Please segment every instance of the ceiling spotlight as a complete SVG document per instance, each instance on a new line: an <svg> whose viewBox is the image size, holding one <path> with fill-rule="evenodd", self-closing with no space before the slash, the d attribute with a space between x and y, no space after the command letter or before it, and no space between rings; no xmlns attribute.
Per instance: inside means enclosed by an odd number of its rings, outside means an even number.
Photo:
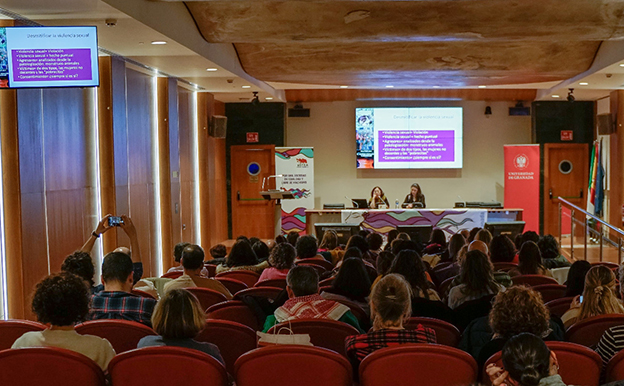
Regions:
<svg viewBox="0 0 624 386"><path fill-rule="evenodd" d="M388 88L392 88L395 86L391 85L387 85L384 87Z"/></svg>
<svg viewBox="0 0 624 386"><path fill-rule="evenodd" d="M432 88L440 88L440 86L434 85L436 86L432 86Z"/></svg>
<svg viewBox="0 0 624 386"><path fill-rule="evenodd" d="M249 85L243 85L242 88L244 89L248 89L252 87Z"/></svg>
<svg viewBox="0 0 624 386"><path fill-rule="evenodd" d="M273 100L273 97L266 97L265 100Z"/></svg>
<svg viewBox="0 0 624 386"><path fill-rule="evenodd" d="M584 86L586 86L590 83L586 82L580 82L579 85Z"/></svg>
<svg viewBox="0 0 624 386"><path fill-rule="evenodd" d="M492 111L491 106L486 106L484 114L485 114L487 118L488 117L491 115L492 115Z"/></svg>
<svg viewBox="0 0 624 386"><path fill-rule="evenodd" d="M215 72L219 70L216 68L207 68L206 71L211 72Z"/></svg>
<svg viewBox="0 0 624 386"><path fill-rule="evenodd" d="M253 96L254 95L251 101L251 104L255 106L259 105L260 103L259 97L258 96L258 92L253 92Z"/></svg>
<svg viewBox="0 0 624 386"><path fill-rule="evenodd" d="M151 44L154 45L165 45L168 43L165 41L152 41Z"/></svg>
<svg viewBox="0 0 624 386"><path fill-rule="evenodd" d="M622 63L618 65L621 67L624 67L624 63Z"/></svg>
<svg viewBox="0 0 624 386"><path fill-rule="evenodd" d="M554 94L550 97L555 98L560 98L560 95Z"/></svg>
<svg viewBox="0 0 624 386"><path fill-rule="evenodd" d="M478 88L482 89L486 88L486 85L479 85Z"/></svg>
<svg viewBox="0 0 624 386"><path fill-rule="evenodd" d="M349 87L346 85L341 85L340 87L341 89L345 89Z"/></svg>
<svg viewBox="0 0 624 386"><path fill-rule="evenodd" d="M570 88L567 97L567 101L570 102L574 102L575 100L575 98L573 94L574 90L573 88Z"/></svg>

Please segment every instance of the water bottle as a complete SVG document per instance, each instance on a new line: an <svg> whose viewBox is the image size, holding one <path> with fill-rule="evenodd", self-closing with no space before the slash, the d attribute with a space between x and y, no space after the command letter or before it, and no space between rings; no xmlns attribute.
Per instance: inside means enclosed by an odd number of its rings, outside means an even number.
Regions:
<svg viewBox="0 0 624 386"><path fill-rule="evenodd" d="M398 209L399 207L399 199L396 199L395 202L395 208Z"/></svg>

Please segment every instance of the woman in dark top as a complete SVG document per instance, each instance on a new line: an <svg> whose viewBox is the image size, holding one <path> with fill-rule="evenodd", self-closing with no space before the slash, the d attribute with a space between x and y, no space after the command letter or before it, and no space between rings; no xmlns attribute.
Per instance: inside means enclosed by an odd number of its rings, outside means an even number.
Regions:
<svg viewBox="0 0 624 386"><path fill-rule="evenodd" d="M565 267L571 266L571 263L562 255L560 251L559 244L553 235L546 235L539 239L537 244L540 250L542 257L544 266L549 269Z"/></svg>
<svg viewBox="0 0 624 386"><path fill-rule="evenodd" d="M321 293L323 298L330 300L336 300L345 299L360 305L370 316L370 311L368 303L368 298L371 288L371 282L362 260L356 257L352 257L344 260L335 278L332 283L330 291Z"/></svg>
<svg viewBox="0 0 624 386"><path fill-rule="evenodd" d="M446 252L447 244L446 239L446 235L443 230L439 228L433 229L426 247L422 252L423 255L432 254L443 254ZM444 260L448 259L448 256L442 256L441 259Z"/></svg>
<svg viewBox="0 0 624 386"><path fill-rule="evenodd" d="M196 297L188 291L184 289L172 289L157 303L152 316L152 325L154 330L159 336L148 336L141 339L138 344L138 348L157 346L171 346L187 348L201 351L213 357L225 365L224 361L217 346L211 343L194 341L194 339L204 328L206 324L206 317Z"/></svg>
<svg viewBox="0 0 624 386"><path fill-rule="evenodd" d="M421 203L423 208L427 207L426 206L425 201L425 197L418 183L413 183L410 188L410 192L405 198L402 207L407 208L413 208L418 206L414 203Z"/></svg>
<svg viewBox="0 0 624 386"><path fill-rule="evenodd" d="M588 261L584 260L579 260L572 264L568 273L566 284L567 287L565 297L573 297L577 296L582 295L584 290L585 284L585 279L587 272L591 269L591 265Z"/></svg>
<svg viewBox="0 0 624 386"><path fill-rule="evenodd" d="M515 256L516 252L514 243L505 235L499 235L492 238L489 247L490 255L490 259L493 263L504 262L512 262Z"/></svg>

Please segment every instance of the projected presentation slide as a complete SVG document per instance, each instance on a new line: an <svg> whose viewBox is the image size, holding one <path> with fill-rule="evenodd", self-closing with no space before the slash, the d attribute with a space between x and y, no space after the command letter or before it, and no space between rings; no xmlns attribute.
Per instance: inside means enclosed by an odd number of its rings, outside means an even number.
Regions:
<svg viewBox="0 0 624 386"><path fill-rule="evenodd" d="M96 27L2 27L0 31L0 87L7 88L38 87L82 87L99 85L98 64L97 32Z"/></svg>
<svg viewBox="0 0 624 386"><path fill-rule="evenodd" d="M462 129L462 107L415 107L413 108L356 108L356 136L357 168L366 169L417 169L462 168L462 142L463 138Z"/></svg>

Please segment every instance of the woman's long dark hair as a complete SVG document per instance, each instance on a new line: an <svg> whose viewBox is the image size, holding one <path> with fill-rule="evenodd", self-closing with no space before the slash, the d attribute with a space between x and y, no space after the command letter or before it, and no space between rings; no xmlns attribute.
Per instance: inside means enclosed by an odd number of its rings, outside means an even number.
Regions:
<svg viewBox="0 0 624 386"><path fill-rule="evenodd" d="M332 292L346 297L354 301L365 302L370 293L371 287L371 282L362 260L356 257L351 257L343 261L337 275L336 276L332 283Z"/></svg>
<svg viewBox="0 0 624 386"><path fill-rule="evenodd" d="M226 259L226 266L230 267L243 266L249 266L258 264L258 259L249 242L245 240L240 240L235 243Z"/></svg>
<svg viewBox="0 0 624 386"><path fill-rule="evenodd" d="M459 252L466 242L465 238L459 233L455 233L450 239L448 245L449 261L454 262L456 261L459 254Z"/></svg>
<svg viewBox="0 0 624 386"><path fill-rule="evenodd" d="M521 333L509 339L503 348L502 353L502 363L511 378L523 386L535 386L539 385L541 379L550 376L550 351L541 338L529 333Z"/></svg>
<svg viewBox="0 0 624 386"><path fill-rule="evenodd" d="M519 259L518 270L522 275L531 274L540 274L540 270L545 270L542 261L541 253L539 248L535 242L531 241L526 241L528 242L523 243L520 249L519 254Z"/></svg>
<svg viewBox="0 0 624 386"><path fill-rule="evenodd" d="M493 263L500 262L512 262L515 256L515 252L516 252L514 243L505 235L499 235L492 238L489 247L490 255L490 259Z"/></svg>
<svg viewBox="0 0 624 386"><path fill-rule="evenodd" d="M379 189L381 194L380 193L380 198L384 197L385 195L383 189L379 186L375 186L371 191L371 195L369 196L373 197L375 189Z"/></svg>
<svg viewBox="0 0 624 386"><path fill-rule="evenodd" d="M493 273L493 268L488 256L482 252L477 250L474 250L467 253L461 266L459 275L460 283L465 285L462 291L465 295L481 295L488 292L497 293L499 288L494 280Z"/></svg>
<svg viewBox="0 0 624 386"><path fill-rule="evenodd" d="M413 183L410 188L410 196L411 194L411 187L414 187L418 189L418 192L416 196L416 200L414 201L421 202L422 202L424 196L420 187L418 183Z"/></svg>
<svg viewBox="0 0 624 386"><path fill-rule="evenodd" d="M446 248L446 236L443 230L439 228L436 228L432 230L432 231L428 245L435 244L437 244L444 248Z"/></svg>
<svg viewBox="0 0 624 386"><path fill-rule="evenodd" d="M429 295L428 291L429 285L426 276L426 271L425 266L421 259L421 257L415 250L402 250L397 255L392 265L389 273L396 273L402 275L410 284L416 296L419 290L423 293L424 297L429 300Z"/></svg>
<svg viewBox="0 0 624 386"><path fill-rule="evenodd" d="M565 297L573 297L578 295L582 295L584 290L585 284L585 279L587 272L591 269L591 265L588 261L584 260L578 260L572 264L568 272L566 284L567 287Z"/></svg>

